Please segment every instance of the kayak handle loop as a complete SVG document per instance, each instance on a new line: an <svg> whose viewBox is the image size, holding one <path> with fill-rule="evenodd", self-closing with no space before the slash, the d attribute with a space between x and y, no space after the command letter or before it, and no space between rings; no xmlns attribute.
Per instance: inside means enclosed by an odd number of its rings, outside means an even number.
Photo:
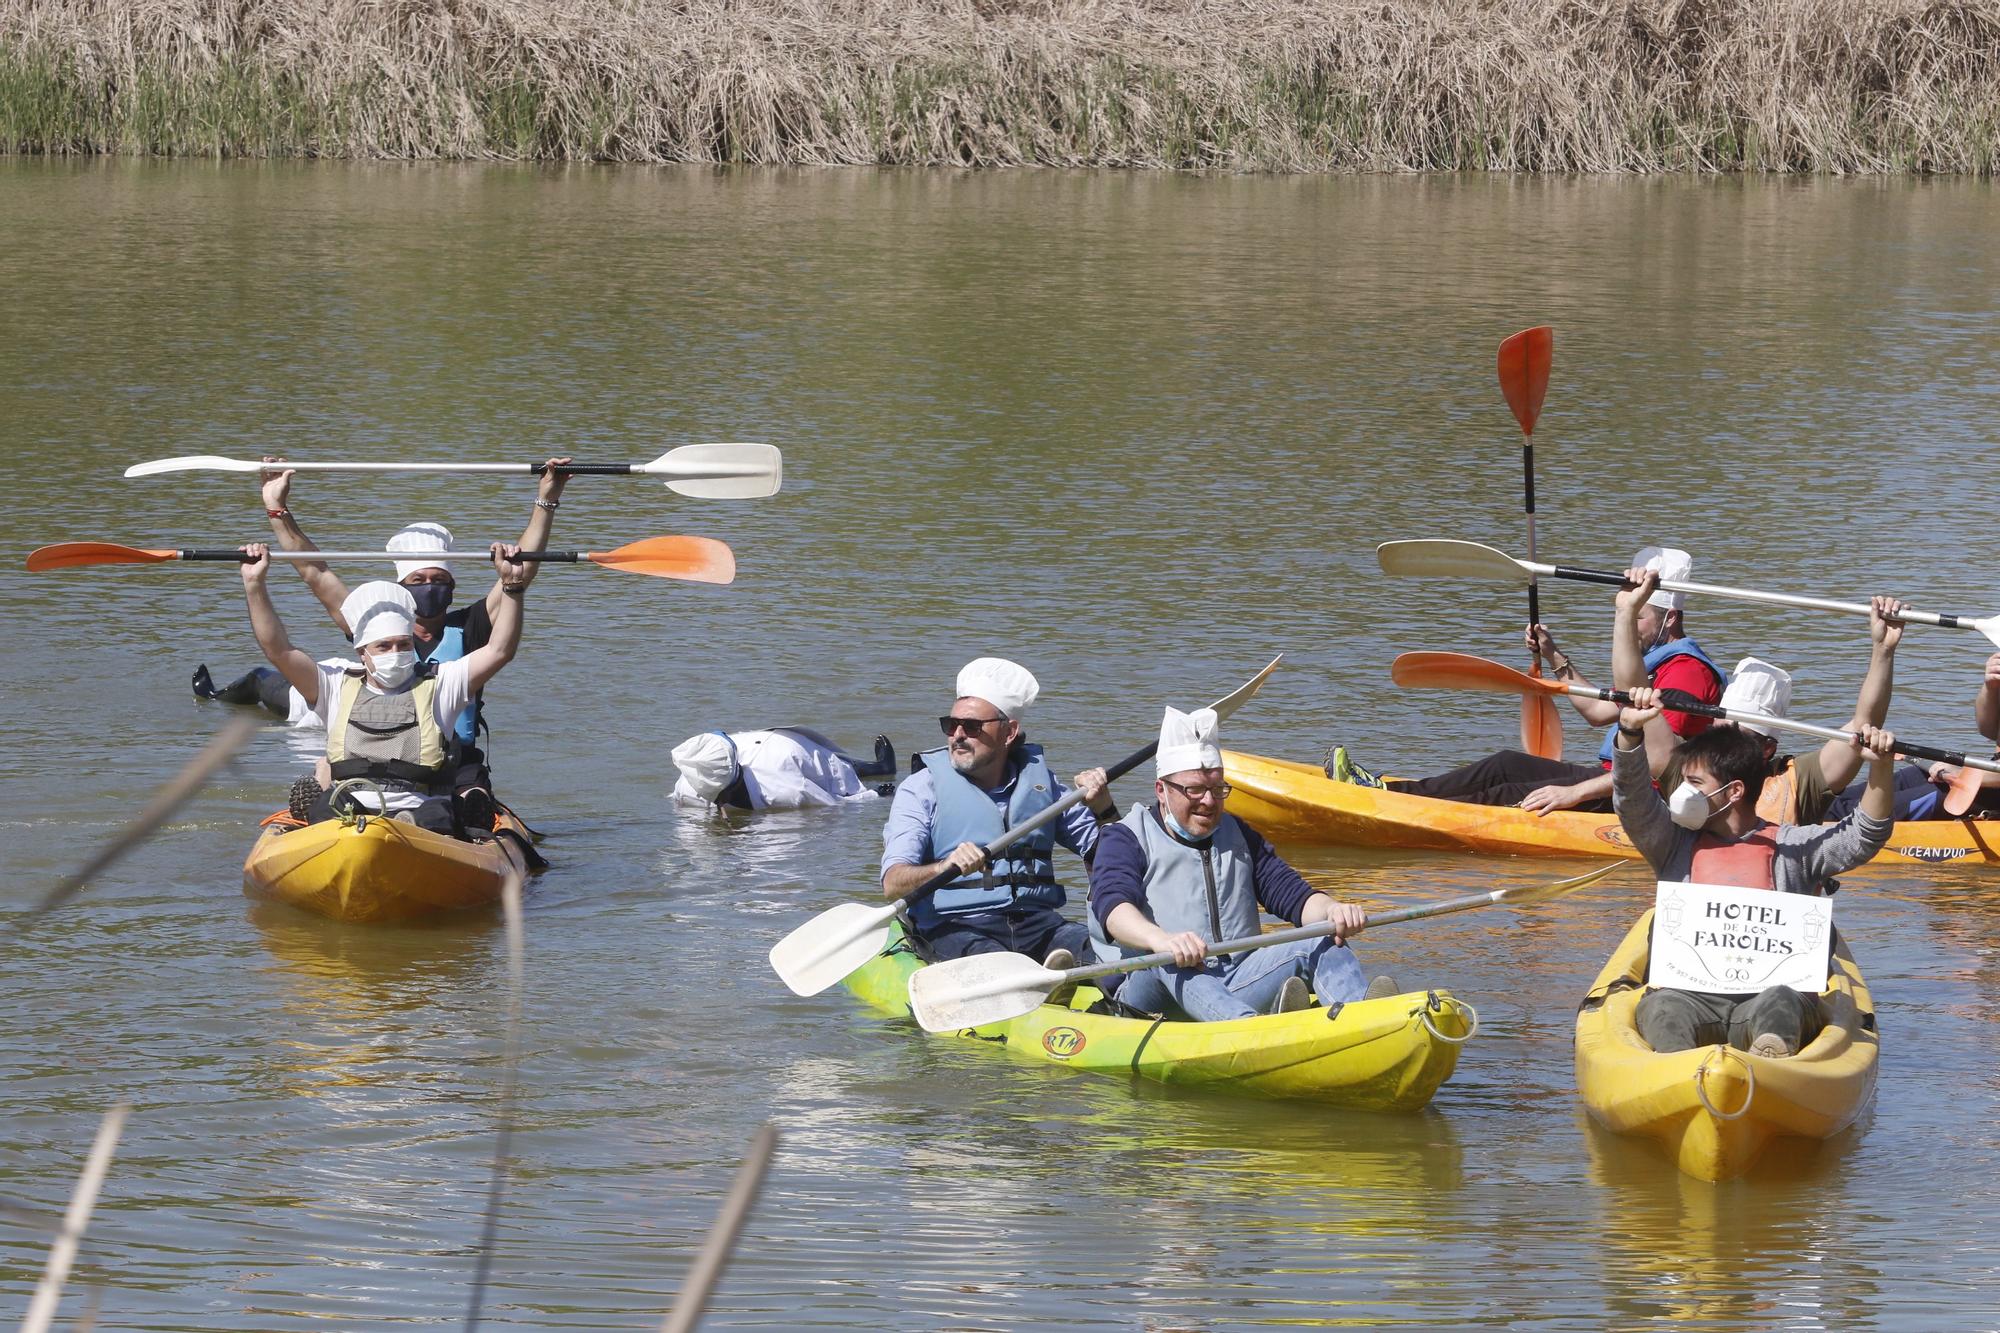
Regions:
<svg viewBox="0 0 2000 1333"><path fill-rule="evenodd" d="M1698 1099L1709 1114L1719 1120L1727 1121L1737 1119L1747 1113L1754 1101L1756 1082L1753 1062L1738 1056L1734 1049L1726 1046L1716 1046L1700 1063L1695 1070L1694 1079ZM1725 1056L1737 1056L1743 1067L1747 1085L1743 1104L1733 1113L1724 1113L1717 1109L1708 1096L1705 1085L1705 1079L1709 1064L1719 1054Z"/></svg>
<svg viewBox="0 0 2000 1333"><path fill-rule="evenodd" d="M1479 1031L1479 1019L1476 1009L1470 1004L1452 995L1441 1000L1433 996L1419 1011L1419 1016L1423 1024L1438 1041L1453 1045L1461 1045L1467 1042ZM1447 1002L1464 1017L1467 1027L1463 1035L1453 1036L1441 1031L1431 1018L1431 1012L1434 1007L1441 1012Z"/></svg>
<svg viewBox="0 0 2000 1333"><path fill-rule="evenodd" d="M363 831L370 816L386 817L386 798L379 784L369 778L351 778L337 782L328 797L329 807L335 811L343 825L353 827L356 832ZM368 811L351 798L351 793L355 788L372 792L377 802L374 812ZM350 796L343 810L341 802L343 796Z"/></svg>

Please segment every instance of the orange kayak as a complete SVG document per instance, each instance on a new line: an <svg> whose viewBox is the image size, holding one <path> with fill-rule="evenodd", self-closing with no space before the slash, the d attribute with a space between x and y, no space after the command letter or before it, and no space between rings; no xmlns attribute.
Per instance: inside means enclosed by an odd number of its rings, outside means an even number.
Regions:
<svg viewBox="0 0 2000 1333"><path fill-rule="evenodd" d="M336 920L373 923L410 921L498 906L508 877L526 873L525 854L513 836L497 836L474 843L440 834L400 820L372 817L357 823L335 819L302 826L280 815L268 823L244 863L244 891L249 897L280 902ZM498 826L526 838L527 830L504 811Z"/></svg>
<svg viewBox="0 0 2000 1333"><path fill-rule="evenodd" d="M1233 789L1228 809L1277 842L1388 847L1513 856L1637 856L1614 815L1563 811L1541 816L1517 808L1452 802L1334 781L1319 766L1224 750L1225 771ZM1875 862L2000 864L2000 821L1964 819L1900 822Z"/></svg>

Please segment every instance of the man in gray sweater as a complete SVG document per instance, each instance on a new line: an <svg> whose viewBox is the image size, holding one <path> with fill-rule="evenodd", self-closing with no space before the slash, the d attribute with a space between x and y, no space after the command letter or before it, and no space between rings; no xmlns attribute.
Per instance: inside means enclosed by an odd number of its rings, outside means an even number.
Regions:
<svg viewBox="0 0 2000 1333"><path fill-rule="evenodd" d="M1772 825L1754 813L1768 767L1760 738L1737 727L1715 727L1685 742L1679 752L1683 781L1664 798L1653 784L1644 749L1644 725L1660 714L1658 690L1632 689L1632 705L1621 710L1613 745L1613 804L1627 837L1652 866L1657 878L1825 896L1829 879L1871 859L1885 845L1893 827L1894 735L1871 726L1861 726L1854 742L1869 765L1867 790L1855 811L1836 825ZM1649 990L1635 1012L1640 1035L1658 1052L1725 1043L1764 1057L1790 1056L1812 1041L1824 1025L1816 999L1780 985L1753 995L1717 995L1669 989Z"/></svg>

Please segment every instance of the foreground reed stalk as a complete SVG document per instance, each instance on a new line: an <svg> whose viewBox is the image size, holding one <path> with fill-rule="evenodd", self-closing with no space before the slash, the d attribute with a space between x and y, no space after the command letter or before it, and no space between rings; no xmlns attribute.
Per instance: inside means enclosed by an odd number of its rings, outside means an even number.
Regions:
<svg viewBox="0 0 2000 1333"><path fill-rule="evenodd" d="M130 1108L122 1103L106 1113L71 1198L42 1277L33 1296L21 1327L21 1333L47 1333L58 1305L63 1288L108 1170Z"/></svg>
<svg viewBox="0 0 2000 1333"><path fill-rule="evenodd" d="M2000 0L1218 0L624 0L137 0L0 0L0 150L21 152L842 164L1052 165L1289 171L1364 170L1993 172L2000 157Z"/></svg>

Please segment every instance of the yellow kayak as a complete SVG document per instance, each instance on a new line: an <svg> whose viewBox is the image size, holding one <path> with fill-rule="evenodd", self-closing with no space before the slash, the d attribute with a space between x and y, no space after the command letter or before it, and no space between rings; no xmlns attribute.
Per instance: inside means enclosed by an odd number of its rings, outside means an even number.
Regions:
<svg viewBox="0 0 2000 1333"><path fill-rule="evenodd" d="M1459 1046L1476 1031L1472 1009L1442 990L1347 1003L1331 1016L1325 1008L1217 1022L1162 1021L1088 1012L1102 995L1082 984L1067 1005L1044 1004L1025 1016L956 1034L1003 1045L1009 1052L1032 1061L1164 1083L1263 1096L1307 1099L1358 1109L1393 1111L1420 1110L1455 1069ZM872 1008L887 1014L907 1015L909 976L922 965L897 928L892 930L890 948L848 977L844 985Z"/></svg>
<svg viewBox="0 0 2000 1333"><path fill-rule="evenodd" d="M283 903L336 920L369 923L399 922L498 906L508 875L525 873L526 856L514 836L497 836L477 842L455 839L400 820L372 817L357 824L336 819L301 826L288 819L270 820L244 863L244 891L249 897ZM525 827L503 811L498 826L526 838Z"/></svg>
<svg viewBox="0 0 2000 1333"><path fill-rule="evenodd" d="M1653 1052L1635 1030L1635 1011L1646 986L1651 912L1637 922L1606 965L1585 1000L1577 1019L1575 1059L1578 1089L1591 1116L1611 1130L1660 1140L1688 1175L1711 1182L1729 1179L1747 1172L1774 1137L1825 1139L1850 1125L1862 1110L1875 1084L1879 1052L1872 997L1845 943L1837 944L1829 987L1819 998L1826 1026L1816 1039L1793 1057L1772 1060L1720 1045L1668 1053Z"/></svg>
<svg viewBox="0 0 2000 1333"><path fill-rule="evenodd" d="M1276 842L1388 847L1518 856L1638 856L1613 814L1563 811L1541 816L1518 808L1453 802L1334 781L1319 766L1224 750L1226 775L1233 788L1228 809ZM1875 862L2000 864L2000 821L1948 820L1897 822L1887 846L1875 857Z"/></svg>

